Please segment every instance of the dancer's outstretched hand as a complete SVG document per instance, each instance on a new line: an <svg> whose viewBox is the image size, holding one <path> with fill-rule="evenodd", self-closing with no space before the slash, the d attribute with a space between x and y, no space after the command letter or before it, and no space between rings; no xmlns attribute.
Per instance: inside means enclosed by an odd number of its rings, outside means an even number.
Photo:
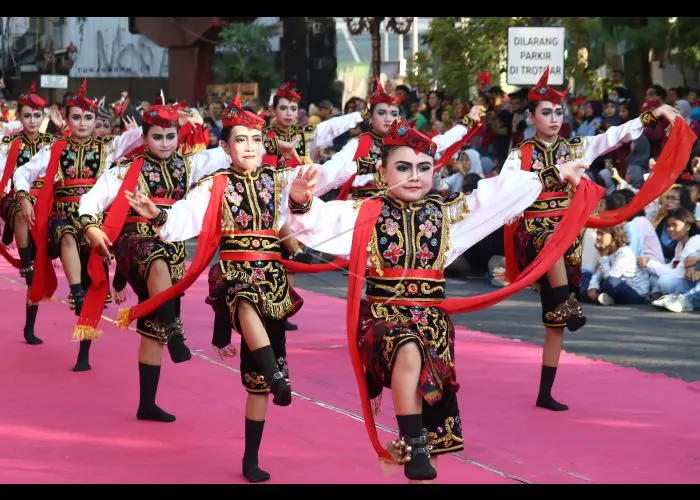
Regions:
<svg viewBox="0 0 700 500"><path fill-rule="evenodd" d="M313 196L313 191L317 183L317 177L321 167L312 164L311 166L301 167L298 172L297 176L293 182L290 192L290 197L295 204L302 205L306 204Z"/></svg>
<svg viewBox="0 0 700 500"><path fill-rule="evenodd" d="M229 344L223 348L219 348L213 345L214 350L219 354L222 359L226 358L235 357L238 352L237 348L231 344Z"/></svg>
<svg viewBox="0 0 700 500"><path fill-rule="evenodd" d="M139 191L135 193L129 191L125 191L125 195L130 206L141 216L150 219L155 218L160 213L160 209L154 204L152 200Z"/></svg>
<svg viewBox="0 0 700 500"><path fill-rule="evenodd" d="M579 185L582 173L590 167L583 162L577 161L569 161L571 162L566 162L560 165L561 177L575 187Z"/></svg>

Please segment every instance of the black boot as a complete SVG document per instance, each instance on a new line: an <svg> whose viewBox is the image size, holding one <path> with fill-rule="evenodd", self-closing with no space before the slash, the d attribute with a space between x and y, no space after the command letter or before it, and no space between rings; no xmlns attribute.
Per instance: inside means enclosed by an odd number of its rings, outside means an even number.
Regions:
<svg viewBox="0 0 700 500"><path fill-rule="evenodd" d="M569 294L569 285L557 287L552 289L552 293L558 306L554 309L554 322L565 322L568 329L572 332L578 330L584 326L587 320L583 313L581 302L578 301L573 293Z"/></svg>
<svg viewBox="0 0 700 500"><path fill-rule="evenodd" d="M249 482L255 483L266 481L271 478L269 473L259 468L258 463L258 453L261 441L265 421L256 421L245 418L245 450L242 462L242 472Z"/></svg>
<svg viewBox="0 0 700 500"><path fill-rule="evenodd" d="M85 292L82 286L83 285L79 283L74 285L70 285L70 289L69 304L71 309L74 309L76 316L80 316L81 311L85 296Z"/></svg>
<svg viewBox="0 0 700 500"><path fill-rule="evenodd" d="M267 381L270 386L273 396L273 404L281 406L286 406L290 405L292 401L291 388L287 382L283 373L280 371L271 346L268 345L251 352L258 366L263 372Z"/></svg>
<svg viewBox="0 0 700 500"><path fill-rule="evenodd" d="M39 345L43 343L43 340L35 336L34 331L35 322L38 310L38 305L27 305L26 308L24 332L24 337L26 342L31 345ZM33 284L34 268L31 248L21 248L18 249L22 266L19 274L24 278L28 288Z"/></svg>
<svg viewBox="0 0 700 500"><path fill-rule="evenodd" d="M89 352L91 345L92 340L81 340L80 343L79 352L76 364L73 369L74 372L88 371L92 369L89 363Z"/></svg>
<svg viewBox="0 0 700 500"><path fill-rule="evenodd" d="M396 415L400 433L400 439L393 442L393 447L398 454L397 461L404 464L404 473L407 478L414 480L432 480L437 477L437 473L430 462L430 446L428 442L427 430L422 428L422 414L413 414L411 415Z"/></svg>
<svg viewBox="0 0 700 500"><path fill-rule="evenodd" d="M171 299L158 308L156 314L158 321L163 327L169 353L171 358L174 363L180 363L191 359L191 352L184 342L185 338L184 336L183 325L177 314L176 299Z"/></svg>
<svg viewBox="0 0 700 500"><path fill-rule="evenodd" d="M155 400L161 370L161 366L150 365L139 363L140 398L137 413L137 418L141 420L151 420L165 422L174 422L177 417L164 411L156 405Z"/></svg>
<svg viewBox="0 0 700 500"><path fill-rule="evenodd" d="M557 368L543 365L541 372L541 377L539 391L536 403L538 407L546 408L555 411L563 411L568 410L568 406L558 402L551 397L551 390L555 379Z"/></svg>

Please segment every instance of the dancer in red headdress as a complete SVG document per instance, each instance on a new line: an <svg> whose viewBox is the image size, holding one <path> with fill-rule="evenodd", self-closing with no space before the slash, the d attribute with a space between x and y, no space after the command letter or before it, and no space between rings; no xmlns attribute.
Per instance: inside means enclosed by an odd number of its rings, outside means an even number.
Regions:
<svg viewBox="0 0 700 500"><path fill-rule="evenodd" d="M81 224L92 250L88 266L91 281L74 335L82 341L96 338L99 333L96 328L109 290L108 278L100 262L112 252L116 255L117 271L129 283L141 302L171 286L183 278L186 254L184 242L166 242L160 239L155 229L163 220L142 218L130 210L124 193L137 191L145 193L156 206L167 207L184 198L192 184L229 164L228 155L219 147L196 154L183 154L178 151L178 112L173 106L153 105L143 113L143 134L146 151L118 162L101 176L92 189L81 197L78 211ZM162 361L163 345L167 345L173 362L178 363L190 360L191 354L184 342L183 324L180 318L180 296L164 304L152 314L139 319L136 331L142 336L139 352L140 400L137 415L139 419L173 422L176 417L159 408L155 402Z"/></svg>
<svg viewBox="0 0 700 500"><path fill-rule="evenodd" d="M77 213L80 196L89 191L98 178L111 163L142 142L141 129L135 128L127 131L121 136L111 140L91 136L95 123L97 103L85 97L86 83L85 79L79 89L67 100L67 115L71 138L56 140L36 153L31 159L16 169L13 176L16 197L23 218L31 230L36 250L35 272L30 289L29 299L33 305L52 297L57 287L56 277L51 260L60 257L70 289L69 301L78 315L82 306L87 280L86 266L89 250ZM88 355L90 340L81 342L79 357L73 371L89 370ZM46 180L38 193L34 207L31 200L30 188L36 180L44 176Z"/></svg>
<svg viewBox="0 0 700 500"><path fill-rule="evenodd" d="M34 255L35 249L31 239L28 225L20 214L21 206L15 198L15 190L11 181L15 170L26 163L43 147L51 143L53 136L41 133L39 129L45 117L45 108L49 105L42 97L36 94L36 84L33 82L29 90L19 96L19 121L22 127L18 127L17 134L2 137L0 145L0 201L0 215L5 223L2 242L4 256L9 257L4 247L11 244L14 236L20 258L18 263L13 258L8 259L19 267L20 276L24 278L28 286L32 285L34 274ZM44 342L34 334L34 327L39 305L27 302L25 319L24 336L28 344L37 345ZM37 194L43 183L43 179L38 179L30 186L29 203L34 204Z"/></svg>
<svg viewBox="0 0 700 500"><path fill-rule="evenodd" d="M560 174L560 166L586 169L594 159L623 143L631 141L640 136L644 128L655 123L658 117L665 116L672 122L676 112L670 106L662 106L618 127L610 127L604 134L588 137L563 138L558 135L563 121L562 101L567 92L559 92L547 85L549 68L547 68L537 84L528 93L528 105L529 115L536 128L535 135L513 149L504 164L501 173L520 170L535 172L541 180L543 191L538 200L527 209L522 220L506 228L506 264L509 281L515 280L520 270L526 267L542 250L569 207L572 187ZM568 410L567 405L558 402L551 395L563 341L565 327L572 331L580 329L586 322L581 303L576 297L580 283L582 250L581 239L577 238L565 255L539 281L543 323L545 327L545 334L540 385L536 404L540 407L556 411ZM580 214L584 223L590 214Z"/></svg>
<svg viewBox="0 0 700 500"><path fill-rule="evenodd" d="M274 125L265 131L263 164L280 167L295 167L301 164L311 164L311 148L324 148L332 145L333 139L362 122L363 118L361 112L355 112L326 120L315 126L309 125L302 127L297 124L299 108L302 97L295 87L295 83L287 82L280 86L273 98ZM283 256L287 256L291 254L293 258L297 258L303 253L303 249L292 235L283 227L280 233L284 247ZM287 321L286 328L290 330L296 330L297 326ZM294 286L294 276L289 274L290 284Z"/></svg>
<svg viewBox="0 0 700 500"><path fill-rule="evenodd" d="M301 179L293 186L290 195L290 227L305 245L335 255L350 255L350 275L347 312L348 342L363 405L363 415L375 448L384 457L390 456L378 442L369 400L380 397L383 386L391 389L400 436L391 446L393 459L403 464L406 477L412 480L433 480L437 474L430 457L463 449L462 424L456 396L459 386L456 378L453 324L444 306L447 302L444 269L464 251L519 214L537 198L543 188L536 173L519 171L480 181L478 190L467 196L459 192L446 199L437 194L430 194L437 144L399 118L383 138L384 149L378 173L388 188L372 199L324 202L311 196L310 186ZM572 167L564 167L561 174L577 184L580 174ZM366 299L360 300L366 270ZM500 300L513 291L500 289Z"/></svg>
<svg viewBox="0 0 700 500"><path fill-rule="evenodd" d="M362 199L379 194L385 187L378 184L379 176L376 165L382 154L384 148L382 140L391 125L399 117L399 103L398 98L385 93L379 80L377 80L376 87L369 100L369 118L372 130L360 134L357 138L349 141L343 148L324 164L318 179L319 188L315 194L321 195L328 191L341 187L338 199ZM479 108L475 106L470 111L469 116L465 116L462 121L444 134L436 136L432 139L437 145L437 153L443 153L452 156L452 149L459 149L470 139L480 120Z"/></svg>
<svg viewBox="0 0 700 500"><path fill-rule="evenodd" d="M222 146L230 154L231 162L229 169L202 180L186 197L167 210L158 209L153 202L141 194L126 193L131 206L142 216L153 220L163 241L182 241L198 236L197 252L184 279L166 291L130 309L120 312L120 325L125 326L134 319L142 317L183 292L192 285L218 251L221 261L210 269L208 302L213 306L218 317L222 317L241 334L241 379L247 393L245 428L245 450L242 466L244 476L251 482L267 481L271 475L258 467L258 452L265 422L269 393L273 394L273 403L284 407L292 403L285 349L285 319L299 311L303 300L288 287L286 268L280 261L281 244L279 235L288 213L287 204L288 192L300 166L295 169L265 165L259 166L263 151L264 120L240 107L237 99L230 104L223 117ZM215 328L213 344L223 356L233 355L235 351L231 344L231 327Z"/></svg>

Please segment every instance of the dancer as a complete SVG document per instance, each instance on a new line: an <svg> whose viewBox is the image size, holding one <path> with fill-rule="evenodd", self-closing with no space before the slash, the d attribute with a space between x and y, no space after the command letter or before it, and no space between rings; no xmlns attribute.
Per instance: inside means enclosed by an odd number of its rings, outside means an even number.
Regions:
<svg viewBox="0 0 700 500"><path fill-rule="evenodd" d="M379 80L377 80L376 87L369 100L370 105L369 110L370 130L349 141L342 149L323 164L323 170L319 173L317 195L322 195L334 189L341 188L338 199L364 199L381 193L385 187L379 185L379 176L376 165L384 150L383 139L394 121L399 117L399 103L398 98L385 93ZM442 135L435 136L432 140L437 144L437 153L452 155L455 149L460 149L469 139L480 121L480 107L474 106L460 122Z"/></svg>
<svg viewBox="0 0 700 500"><path fill-rule="evenodd" d="M264 141L265 153L263 157L263 164L280 167L295 167L301 164L312 164L311 155L312 148L323 148L331 146L334 138L353 128L363 121L361 112L355 112L326 120L315 126L309 125L302 127L297 124L300 104L302 97L296 90L294 83L286 82L280 86L273 98L274 125L266 130ZM286 227L282 227L280 234L284 247L283 256L293 259L300 259L303 254L303 248L289 232ZM298 326L286 320L285 327L291 331L297 330ZM290 286L294 286L294 278L291 272L288 276Z"/></svg>
<svg viewBox="0 0 700 500"><path fill-rule="evenodd" d="M411 480L430 480L436 478L435 461L430 457L463 449L461 423L456 395L459 385L456 379L453 325L449 316L439 306L446 296L444 269L464 251L525 210L540 194L542 186L536 173L517 171L480 181L478 189L468 196L458 193L446 199L436 194L428 194L432 187L434 160L437 144L399 118L383 138L384 150L378 174L388 188L375 199L324 202L311 196L316 170L311 168L295 181L290 193L290 227L305 245L335 255L351 255L351 273L348 297L348 338L351 354L358 351L370 390L369 398L378 398L384 386L391 389L400 436L393 446L394 460L404 464L404 474ZM575 184L579 182L581 165L561 165L561 175ZM359 301L359 291L353 285L361 287L365 267L368 271L365 300ZM363 210L377 206L370 216ZM372 421L368 426L377 437Z"/></svg>
<svg viewBox="0 0 700 500"><path fill-rule="evenodd" d="M271 475L258 466L258 453L266 417L269 393L273 393L273 404L288 406L292 401L285 347L285 319L298 311L304 301L288 286L286 267L279 262L281 247L279 232L284 223L287 211L287 196L295 175L295 169L259 165L262 156L264 120L241 108L236 98L223 117L222 146L231 156L230 168L202 180L186 197L167 210L158 209L155 204L141 193L126 192L132 208L140 215L153 220L163 241L181 241L198 236L198 246L191 266L183 280L164 292L139 305L120 313L120 325L124 326L178 295L191 285L206 267L218 249L221 261L210 269L208 303L212 305L218 316L230 322L241 335L241 379L247 394L245 424L245 451L242 464L243 475L251 482L267 481ZM231 356L236 351L231 344L231 329L225 324L215 330L213 345L224 356Z"/></svg>
<svg viewBox="0 0 700 500"><path fill-rule="evenodd" d="M11 180L16 169L26 163L43 147L51 143L54 138L49 134L40 133L39 129L45 118L44 111L48 104L42 97L36 94L36 86L35 81L26 93L19 95L19 120L21 127L14 127L16 134L2 137L0 148L0 195L3 199L0 203L0 215L5 223L2 245L10 245L14 237L20 259L20 275L25 281L28 287L27 296L34 277L34 258L35 250L27 224L20 214L21 206L15 198L15 190ZM38 345L44 342L35 335L35 323L39 305L26 300L24 336L26 342L31 345ZM28 201L33 205L44 180L38 178L31 186Z"/></svg>
<svg viewBox="0 0 700 500"><path fill-rule="evenodd" d="M520 269L525 268L543 248L569 206L571 186L560 174L557 166L579 161L589 166L596 158L621 144L638 138L646 127L655 124L658 117L666 117L672 122L678 112L669 106L662 106L620 126L610 128L602 135L566 139L558 135L563 119L562 101L566 93L557 91L547 85L549 68L547 68L538 82L528 93L528 113L536 128L534 137L525 141L512 150L504 164L501 172L522 170L535 172L542 182L543 192L536 202L526 210L522 220L506 228L505 237L507 274L510 281L516 278ZM583 327L586 321L581 304L577 298L581 276L582 240L578 237L569 250L539 282L543 324L545 328L545 336L540 383L536 406L556 411L568 410L568 406L555 400L551 393L557 370L564 337L564 328L575 331Z"/></svg>
<svg viewBox="0 0 700 500"><path fill-rule="evenodd" d="M32 232L36 249L35 274L30 290L29 300L34 304L52 297L57 285L51 259L60 258L70 289L69 302L76 315L80 314L86 288L89 284L86 269L89 251L77 213L80 196L89 191L105 168L132 148L140 145L142 137L140 128L133 128L111 141L91 136L95 124L96 102L85 97L86 83L85 79L78 91L67 100L68 126L71 134L70 138L57 140L45 147L15 171L13 181L22 217ZM73 371L85 371L90 369L88 358L90 340L81 341L77 362ZM36 213L30 197L30 188L36 180L43 177L47 177L36 199Z"/></svg>
<svg viewBox="0 0 700 500"><path fill-rule="evenodd" d="M178 111L171 106L153 105L143 113L143 134L146 148L144 153L122 160L100 177L93 188L81 197L78 213L88 241L93 250L89 265L92 281L75 334L79 339L94 339L98 334L96 328L108 288L108 279L99 264L100 258L115 253L118 273L130 284L141 303L183 278L186 253L183 242L166 242L160 239L153 226L159 222L145 219L130 211L124 194L126 190L144 192L158 207L168 207L184 197L193 183L217 170L229 166L228 155L219 147L201 153L184 155L178 152ZM175 422L175 416L159 408L155 402L163 355L163 345L167 345L172 361L178 363L190 360L191 354L184 342L185 338L180 313L180 296L164 304L153 314L138 319L137 331L141 336L138 359L139 363L140 397L137 419ZM107 209L109 214L101 225L102 215Z"/></svg>

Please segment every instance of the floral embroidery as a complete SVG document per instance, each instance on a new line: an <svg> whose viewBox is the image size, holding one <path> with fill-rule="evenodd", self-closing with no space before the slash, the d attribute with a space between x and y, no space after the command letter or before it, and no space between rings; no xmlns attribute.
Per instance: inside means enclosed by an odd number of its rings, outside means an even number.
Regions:
<svg viewBox="0 0 700 500"><path fill-rule="evenodd" d="M426 311L419 309L411 309L412 318L411 316L411 322L421 325L428 325L428 320L426 316Z"/></svg>
<svg viewBox="0 0 700 500"><path fill-rule="evenodd" d="M398 230L399 228L399 224L395 221L391 219L387 219L389 220L386 220L386 233L390 236L394 236Z"/></svg>
<svg viewBox="0 0 700 500"><path fill-rule="evenodd" d="M431 238L433 234L437 232L437 227L429 220L419 226L419 229L424 232L426 237Z"/></svg>
<svg viewBox="0 0 700 500"><path fill-rule="evenodd" d="M252 221L253 217L249 215L244 211L242 210L241 209L239 214L235 219L243 228L247 227L250 221Z"/></svg>
<svg viewBox="0 0 700 500"><path fill-rule="evenodd" d="M388 259L395 265L397 264L400 257L405 253L403 249L399 248L395 242L392 242L387 250L383 254L384 258Z"/></svg>
<svg viewBox="0 0 700 500"><path fill-rule="evenodd" d="M261 281L265 279L265 273L263 269L257 268L253 268L251 274L251 280L256 280Z"/></svg>
<svg viewBox="0 0 700 500"><path fill-rule="evenodd" d="M226 196L227 200L235 205L239 206L242 200L242 196L238 193L234 191L227 191Z"/></svg>
<svg viewBox="0 0 700 500"><path fill-rule="evenodd" d="M425 267L428 262L428 261L434 257L433 253L429 251L427 244L423 244L419 253L416 254L416 257L421 261L421 265Z"/></svg>
<svg viewBox="0 0 700 500"><path fill-rule="evenodd" d="M264 214L263 214L261 218L266 228L270 226L273 219L273 218L269 211L267 209Z"/></svg>

